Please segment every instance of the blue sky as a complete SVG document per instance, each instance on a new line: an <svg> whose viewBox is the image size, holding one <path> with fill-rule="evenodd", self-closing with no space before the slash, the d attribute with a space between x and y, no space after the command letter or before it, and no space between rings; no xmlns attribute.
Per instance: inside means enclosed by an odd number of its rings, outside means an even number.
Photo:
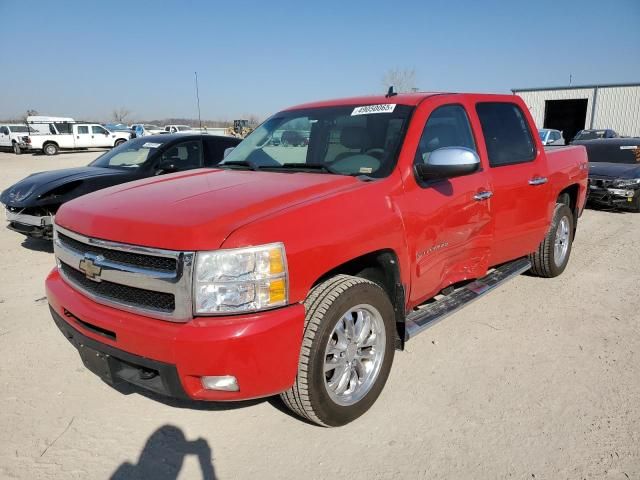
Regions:
<svg viewBox="0 0 640 480"><path fill-rule="evenodd" d="M29 108L50 115L70 115L79 118L108 119L114 108L125 107L132 111L131 120L173 117L196 117L193 71L198 70L202 115L206 119L231 119L250 114L265 116L287 106L312 100L380 92L383 74L390 68L415 68L418 86L423 90L508 92L510 88L567 85L571 73L574 84L640 82L640 1L466 1L315 1L311 2L177 1L20 1L0 0L0 43L4 52L0 75L0 119L19 115Z"/></svg>

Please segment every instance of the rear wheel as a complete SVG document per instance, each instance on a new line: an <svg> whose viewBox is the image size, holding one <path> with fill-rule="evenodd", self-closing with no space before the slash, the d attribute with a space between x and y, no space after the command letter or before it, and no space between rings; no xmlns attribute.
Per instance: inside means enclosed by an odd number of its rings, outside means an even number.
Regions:
<svg viewBox="0 0 640 480"><path fill-rule="evenodd" d="M122 144L125 143L126 140L123 139L119 139L115 141L114 147L117 147Z"/></svg>
<svg viewBox="0 0 640 480"><path fill-rule="evenodd" d="M50 156L58 154L59 150L58 146L56 144L52 143L48 143L43 146L43 150L46 155Z"/></svg>
<svg viewBox="0 0 640 480"><path fill-rule="evenodd" d="M314 287L305 302L306 314L304 334L296 380L292 388L280 395L286 405L297 414L321 426L339 426L347 424L365 413L373 404L382 390L390 372L394 354L395 322L393 308L384 290L370 280L344 275L338 275Z"/></svg>
<svg viewBox="0 0 640 480"><path fill-rule="evenodd" d="M531 254L529 257L532 263L531 272L535 275L549 278L558 276L564 271L568 263L571 251L574 233L574 223L573 214L569 206L563 203L558 203L555 207L552 222L549 231L535 253Z"/></svg>
<svg viewBox="0 0 640 480"><path fill-rule="evenodd" d="M19 144L17 142L13 142L13 148L14 154L19 155L23 152L22 151Z"/></svg>

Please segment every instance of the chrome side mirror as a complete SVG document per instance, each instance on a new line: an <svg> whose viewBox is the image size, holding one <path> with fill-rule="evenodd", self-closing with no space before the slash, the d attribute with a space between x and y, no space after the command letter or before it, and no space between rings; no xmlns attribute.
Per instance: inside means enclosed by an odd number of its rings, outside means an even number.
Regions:
<svg viewBox="0 0 640 480"><path fill-rule="evenodd" d="M422 180L433 180L449 178L466 175L473 173L480 168L480 159L477 153L473 150L463 147L443 147L423 156L423 163L416 164L416 172Z"/></svg>

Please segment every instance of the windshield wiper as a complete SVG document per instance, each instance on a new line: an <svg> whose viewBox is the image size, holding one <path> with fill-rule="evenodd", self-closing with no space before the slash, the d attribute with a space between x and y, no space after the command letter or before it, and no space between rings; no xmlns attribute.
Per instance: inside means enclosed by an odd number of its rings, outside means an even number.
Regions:
<svg viewBox="0 0 640 480"><path fill-rule="evenodd" d="M270 168L298 169L303 170L318 170L333 174L340 175L346 175L345 173L337 170L329 165L323 164L317 164L295 163L285 163L279 166L269 167Z"/></svg>
<svg viewBox="0 0 640 480"><path fill-rule="evenodd" d="M251 170L258 171L260 168L260 166L253 162L252 162L245 160L236 160L234 161L229 161L220 163L217 165L218 167L231 166L242 166L250 168Z"/></svg>

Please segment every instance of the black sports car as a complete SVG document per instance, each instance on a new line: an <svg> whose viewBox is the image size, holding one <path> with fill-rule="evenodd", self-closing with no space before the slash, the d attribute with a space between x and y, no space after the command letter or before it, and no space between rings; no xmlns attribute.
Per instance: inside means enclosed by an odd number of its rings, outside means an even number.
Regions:
<svg viewBox="0 0 640 480"><path fill-rule="evenodd" d="M589 193L588 200L591 204L610 207L626 208L640 212L640 138L613 138L579 141L573 144L586 146L589 163Z"/></svg>
<svg viewBox="0 0 640 480"><path fill-rule="evenodd" d="M227 148L235 147L241 140L237 138L197 134L163 134L143 137L131 140L107 152L85 167L64 169L32 174L2 192L0 202L5 205L8 224L8 228L32 237L52 239L52 220L59 207L65 202L91 192L118 184L162 174L205 167L213 167L221 161Z"/></svg>

